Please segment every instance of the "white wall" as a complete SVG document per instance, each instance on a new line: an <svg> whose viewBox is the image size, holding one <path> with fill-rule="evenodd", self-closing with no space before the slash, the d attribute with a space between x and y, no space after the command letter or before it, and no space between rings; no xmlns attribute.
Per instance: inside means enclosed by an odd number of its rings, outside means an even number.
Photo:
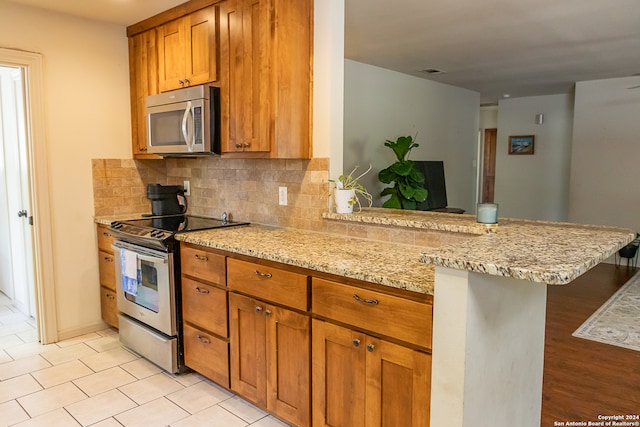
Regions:
<svg viewBox="0 0 640 427"><path fill-rule="evenodd" d="M569 183L573 108L573 98L570 94L516 98L499 101L495 189L495 202L500 203L499 216L506 217L559 221L566 221L568 217ZM535 135L535 149L533 155L508 155L508 137L518 135ZM539 113L544 113L544 123L540 125L535 124L535 115Z"/></svg>
<svg viewBox="0 0 640 427"><path fill-rule="evenodd" d="M623 78L580 82L576 84L571 174L570 186L569 219L573 222L623 226L640 232L640 88L629 91L629 87L640 85L640 77Z"/></svg>
<svg viewBox="0 0 640 427"><path fill-rule="evenodd" d="M313 157L320 158L330 157L330 170L342 170L343 122L344 50L344 0L323 0L314 2L314 44L313 55L314 61L313 90Z"/></svg>
<svg viewBox="0 0 640 427"><path fill-rule="evenodd" d="M363 171L371 163L374 169L361 181L374 197L374 204L380 206L379 194L385 186L377 178L378 172L394 162L395 157L391 149L384 146L385 140L395 140L398 136L407 135L416 136L420 147L412 151L409 158L413 160L444 160L449 206L462 208L468 211L475 211L475 195L477 139L479 122L479 93L407 75L345 59L344 116L344 173L350 172L354 165L360 165Z"/></svg>
<svg viewBox="0 0 640 427"><path fill-rule="evenodd" d="M46 128L52 233L54 241L53 256L57 305L58 330L61 337L70 336L101 325L100 314L95 228L93 221L93 201L91 167L91 158L131 158L127 40L124 27L75 18L0 0L0 38L2 47L41 53L43 57Z"/></svg>

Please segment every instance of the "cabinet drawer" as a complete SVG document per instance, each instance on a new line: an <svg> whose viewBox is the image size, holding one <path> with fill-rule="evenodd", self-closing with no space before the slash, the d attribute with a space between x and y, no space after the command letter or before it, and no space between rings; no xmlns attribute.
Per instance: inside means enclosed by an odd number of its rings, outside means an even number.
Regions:
<svg viewBox="0 0 640 427"><path fill-rule="evenodd" d="M117 328L118 326L118 312L116 296L115 291L102 286L100 288L100 293L101 311L102 319L108 324Z"/></svg>
<svg viewBox="0 0 640 427"><path fill-rule="evenodd" d="M226 273L225 260L225 256L209 252L205 248L191 245L181 245L181 262L182 274L189 275L206 281L225 286Z"/></svg>
<svg viewBox="0 0 640 427"><path fill-rule="evenodd" d="M184 341L185 365L208 378L229 389L229 350L228 343L225 341L185 324L183 333Z"/></svg>
<svg viewBox="0 0 640 427"><path fill-rule="evenodd" d="M113 254L113 250L111 246L115 240L109 229L105 226L99 225L97 229L97 234L98 246L99 250L107 252Z"/></svg>
<svg viewBox="0 0 640 427"><path fill-rule="evenodd" d="M227 298L225 290L211 286L183 277L182 280L182 291L183 319L213 333L217 334L223 337L228 337L227 310Z"/></svg>
<svg viewBox="0 0 640 427"><path fill-rule="evenodd" d="M114 291L116 290L115 285L115 268L114 255L100 250L99 253L99 268L100 284Z"/></svg>
<svg viewBox="0 0 640 427"><path fill-rule="evenodd" d="M227 262L228 269L227 286L231 289L236 290L267 301L281 304L301 310L306 311L308 294L307 287L307 276L271 267L229 258Z"/></svg>
<svg viewBox="0 0 640 427"><path fill-rule="evenodd" d="M321 316L358 327L393 338L418 345L427 348L431 348L432 328L432 304L417 302L378 292L313 277L312 282L312 312Z"/></svg>

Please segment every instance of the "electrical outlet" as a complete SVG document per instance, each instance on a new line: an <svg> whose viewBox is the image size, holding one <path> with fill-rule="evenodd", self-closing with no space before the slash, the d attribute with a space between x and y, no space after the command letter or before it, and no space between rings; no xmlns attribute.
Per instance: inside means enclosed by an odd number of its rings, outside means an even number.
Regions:
<svg viewBox="0 0 640 427"><path fill-rule="evenodd" d="M283 206L287 206L288 204L288 202L287 187L279 187L279 205Z"/></svg>
<svg viewBox="0 0 640 427"><path fill-rule="evenodd" d="M186 180L184 182L183 180L183 185L186 197L191 195L190 190L190 181Z"/></svg>

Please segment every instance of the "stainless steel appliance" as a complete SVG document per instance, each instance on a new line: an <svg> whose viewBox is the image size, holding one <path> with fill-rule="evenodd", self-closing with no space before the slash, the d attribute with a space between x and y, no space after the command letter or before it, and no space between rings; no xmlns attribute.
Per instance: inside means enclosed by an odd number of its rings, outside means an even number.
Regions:
<svg viewBox="0 0 640 427"><path fill-rule="evenodd" d="M199 85L153 95L146 98L147 135L148 152L163 155L187 155L220 154L220 88L212 85Z"/></svg>
<svg viewBox="0 0 640 427"><path fill-rule="evenodd" d="M119 314L119 329L120 339L123 344L167 371L174 373L182 372L184 368L180 282L180 266L179 245L175 238L176 233L243 225L248 223L227 221L225 214L221 220L189 215L173 215L133 220L112 222L110 228L117 240L113 245L116 263L116 289ZM130 273L133 264L133 278Z"/></svg>

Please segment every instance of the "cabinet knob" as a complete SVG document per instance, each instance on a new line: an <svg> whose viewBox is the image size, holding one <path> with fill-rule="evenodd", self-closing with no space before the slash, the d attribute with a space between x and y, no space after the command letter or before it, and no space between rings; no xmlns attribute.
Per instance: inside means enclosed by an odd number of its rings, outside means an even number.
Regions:
<svg viewBox="0 0 640 427"><path fill-rule="evenodd" d="M112 262L114 261L113 258L105 256L104 255L104 260L107 262Z"/></svg>
<svg viewBox="0 0 640 427"><path fill-rule="evenodd" d="M244 142L243 145L244 148L246 148L250 147L250 143Z"/></svg>
<svg viewBox="0 0 640 427"><path fill-rule="evenodd" d="M374 344L369 344L367 345L367 349L369 352L373 352L374 348L375 348Z"/></svg>
<svg viewBox="0 0 640 427"><path fill-rule="evenodd" d="M242 148L242 144L238 143L235 144L236 149L240 149Z"/></svg>
<svg viewBox="0 0 640 427"><path fill-rule="evenodd" d="M360 340L359 339L355 339L351 342L353 342L354 347L358 347L360 343Z"/></svg>
<svg viewBox="0 0 640 427"><path fill-rule="evenodd" d="M209 290L208 289L204 289L199 287L197 287L195 288L196 292L203 294L209 294Z"/></svg>
<svg viewBox="0 0 640 427"><path fill-rule="evenodd" d="M255 309L256 313L260 313L262 311L262 307L258 306L256 306Z"/></svg>
<svg viewBox="0 0 640 427"><path fill-rule="evenodd" d="M197 336L198 341L199 341L205 344L210 344L211 341L207 338L200 335Z"/></svg>
<svg viewBox="0 0 640 427"><path fill-rule="evenodd" d="M103 235L107 237L111 237L113 236L109 233L105 231L104 233L103 231Z"/></svg>
<svg viewBox="0 0 640 427"><path fill-rule="evenodd" d="M185 82L181 79L180 78L179 83L181 86L184 86Z"/></svg>
<svg viewBox="0 0 640 427"><path fill-rule="evenodd" d="M148 151L147 150L147 147L139 147L139 151L144 152Z"/></svg>
<svg viewBox="0 0 640 427"><path fill-rule="evenodd" d="M197 254L195 254L195 259L199 260L200 261L208 261L208 257L206 256L201 256Z"/></svg>
<svg viewBox="0 0 640 427"><path fill-rule="evenodd" d="M185 79L184 82L187 86L190 84L190 80L189 79Z"/></svg>
<svg viewBox="0 0 640 427"><path fill-rule="evenodd" d="M272 276L272 274L270 273L261 273L260 271L256 270L254 272L255 275L266 278L271 278Z"/></svg>
<svg viewBox="0 0 640 427"><path fill-rule="evenodd" d="M378 304L378 300L372 299L364 299L360 297L356 294L354 294L353 297L355 300L363 303L372 305L376 305Z"/></svg>
<svg viewBox="0 0 640 427"><path fill-rule="evenodd" d="M269 310L265 310L265 315L268 317L273 313Z"/></svg>
<svg viewBox="0 0 640 427"><path fill-rule="evenodd" d="M114 296L108 293L107 294L106 292L105 297L109 299L114 300L115 298Z"/></svg>

